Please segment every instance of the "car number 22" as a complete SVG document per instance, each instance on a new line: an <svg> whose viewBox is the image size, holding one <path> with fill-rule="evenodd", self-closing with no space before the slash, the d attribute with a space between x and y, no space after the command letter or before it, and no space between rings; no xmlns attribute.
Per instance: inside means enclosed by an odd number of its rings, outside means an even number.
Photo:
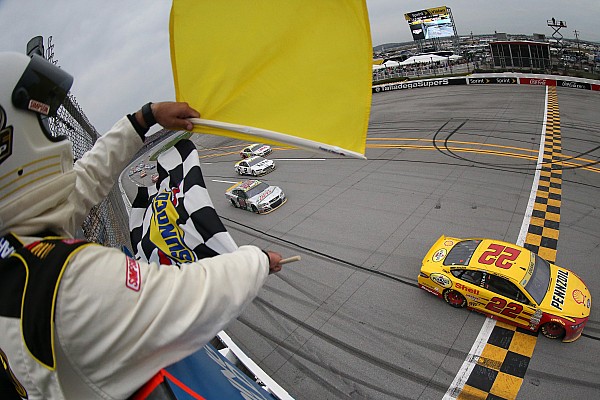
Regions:
<svg viewBox="0 0 600 400"><path fill-rule="evenodd" d="M520 255L521 251L517 249L497 244L490 244L487 250L483 252L478 261L480 264L490 265L494 264L497 268L508 269L512 266L519 255Z"/></svg>
<svg viewBox="0 0 600 400"><path fill-rule="evenodd" d="M516 318L523 310L523 306L517 303L508 303L505 299L497 297L493 297L490 301L484 308L492 312L506 316L512 318Z"/></svg>

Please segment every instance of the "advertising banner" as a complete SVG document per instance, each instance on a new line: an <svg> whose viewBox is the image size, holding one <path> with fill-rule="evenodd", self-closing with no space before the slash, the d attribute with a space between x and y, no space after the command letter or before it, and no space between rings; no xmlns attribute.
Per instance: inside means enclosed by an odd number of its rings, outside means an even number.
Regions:
<svg viewBox="0 0 600 400"><path fill-rule="evenodd" d="M376 93L389 91L411 89L421 88L436 87L452 85L463 85L467 83L465 78L442 78L438 79L435 79L419 81L415 81L403 82L379 86L373 87L372 89L373 93Z"/></svg>
<svg viewBox="0 0 600 400"><path fill-rule="evenodd" d="M430 18L449 13L446 6L437 7L406 13L405 15L405 19L410 22L413 21L421 20L426 18Z"/></svg>
<svg viewBox="0 0 600 400"><path fill-rule="evenodd" d="M167 368L167 379L177 399L186 400L198 399L197 395L205 399L274 400L275 398L247 376L224 357L211 345L206 345L202 350Z"/></svg>
<svg viewBox="0 0 600 400"><path fill-rule="evenodd" d="M553 79L539 78L519 78L520 84L538 85L543 86L555 86L557 85L557 81Z"/></svg>
<svg viewBox="0 0 600 400"><path fill-rule="evenodd" d="M557 86L564 87L574 88L578 89L582 89L591 90L591 85L588 83L580 82L576 81L562 80L557 80Z"/></svg>
<svg viewBox="0 0 600 400"><path fill-rule="evenodd" d="M487 77L483 78L468 78L468 84L518 84L518 79L514 77Z"/></svg>

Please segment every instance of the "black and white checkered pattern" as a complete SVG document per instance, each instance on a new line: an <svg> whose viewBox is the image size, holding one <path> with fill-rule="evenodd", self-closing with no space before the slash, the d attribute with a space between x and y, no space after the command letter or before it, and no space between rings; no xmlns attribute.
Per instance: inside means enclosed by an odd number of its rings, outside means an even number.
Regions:
<svg viewBox="0 0 600 400"><path fill-rule="evenodd" d="M157 196L167 194L175 207L177 217L170 216L169 223L179 227L183 233L182 238L185 246L193 252L192 258L199 259L233 251L238 248L215 211L204 181L200 166L197 150L191 141L184 139L176 143L174 147L159 156L157 169L159 178L154 187L140 187L133 203L130 218L130 232L133 249L136 258L162 264L177 264L182 263L174 255L160 249L150 238L151 222L155 208L153 204Z"/></svg>

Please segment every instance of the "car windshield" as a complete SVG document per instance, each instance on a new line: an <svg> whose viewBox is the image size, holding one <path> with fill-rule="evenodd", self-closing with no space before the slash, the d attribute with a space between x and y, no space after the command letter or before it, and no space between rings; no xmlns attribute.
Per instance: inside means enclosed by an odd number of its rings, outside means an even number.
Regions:
<svg viewBox="0 0 600 400"><path fill-rule="evenodd" d="M248 198L251 198L257 195L266 190L269 186L269 185L264 182L261 182L261 183L247 191L246 194Z"/></svg>
<svg viewBox="0 0 600 400"><path fill-rule="evenodd" d="M263 161L263 158L258 157L252 160L248 161L249 166L253 166Z"/></svg>
<svg viewBox="0 0 600 400"><path fill-rule="evenodd" d="M481 241L482 240L466 240L458 243L450 250L443 263L445 265L468 265L473 254Z"/></svg>
<svg viewBox="0 0 600 400"><path fill-rule="evenodd" d="M550 279L550 267L548 262L537 255L533 254L535 258L535 266L531 278L524 288L531 295L538 305L541 303L548 290Z"/></svg>

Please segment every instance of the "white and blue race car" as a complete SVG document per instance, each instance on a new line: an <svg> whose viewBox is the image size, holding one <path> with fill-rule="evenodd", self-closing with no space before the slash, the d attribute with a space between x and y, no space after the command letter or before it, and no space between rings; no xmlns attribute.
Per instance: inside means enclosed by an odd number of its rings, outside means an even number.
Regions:
<svg viewBox="0 0 600 400"><path fill-rule="evenodd" d="M234 167L235 171L240 175L247 175L258 176L266 174L274 170L275 166L274 161L263 158L259 156L253 156L246 159L237 162Z"/></svg>

